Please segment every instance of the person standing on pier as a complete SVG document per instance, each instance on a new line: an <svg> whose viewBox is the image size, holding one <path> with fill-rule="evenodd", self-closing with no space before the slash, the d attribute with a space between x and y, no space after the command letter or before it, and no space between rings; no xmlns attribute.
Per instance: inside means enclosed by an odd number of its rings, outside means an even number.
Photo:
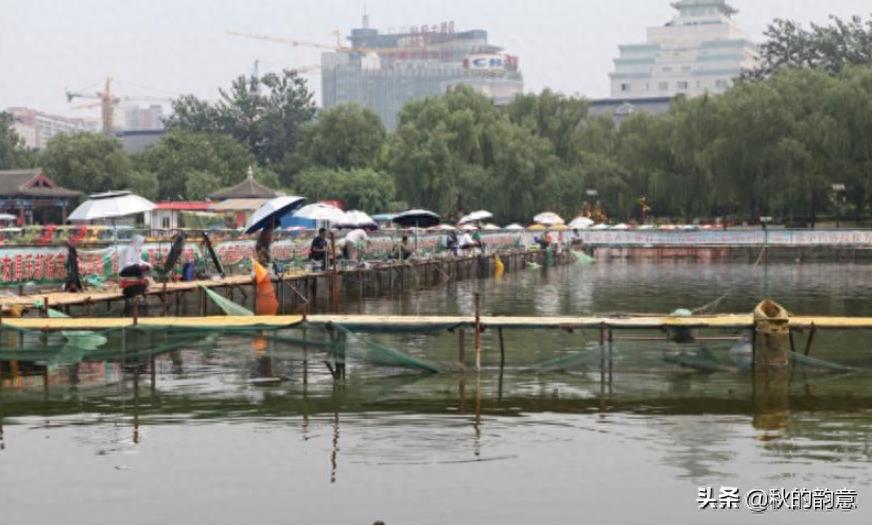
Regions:
<svg viewBox="0 0 872 525"><path fill-rule="evenodd" d="M255 247L255 253L257 261L265 268L269 268L271 261L270 248L272 240L272 230L269 228L264 228L258 237Z"/></svg>
<svg viewBox="0 0 872 525"><path fill-rule="evenodd" d="M406 260L412 256L414 252L414 247L408 235L403 235L400 242L395 245L393 250L392 257L399 260Z"/></svg>
<svg viewBox="0 0 872 525"><path fill-rule="evenodd" d="M476 247L480 250L481 254L485 254L485 247L483 242L482 229L480 223L477 228L472 235L472 239Z"/></svg>
<svg viewBox="0 0 872 525"><path fill-rule="evenodd" d="M320 228L317 235L314 237L310 246L309 259L321 263L321 267L322 271L326 271L327 265L327 249L328 245L327 240L327 233L325 228Z"/></svg>

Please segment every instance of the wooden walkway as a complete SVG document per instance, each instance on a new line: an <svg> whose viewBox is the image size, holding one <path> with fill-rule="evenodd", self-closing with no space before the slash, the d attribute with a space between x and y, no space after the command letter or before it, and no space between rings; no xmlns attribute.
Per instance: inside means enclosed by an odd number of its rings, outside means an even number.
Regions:
<svg viewBox="0 0 872 525"><path fill-rule="evenodd" d="M423 331L460 328L474 328L476 324L475 316L388 316L366 315L333 315L327 314L304 317L296 315L254 316L162 317L143 317L135 321L129 318L2 318L2 325L31 330L95 330L130 327L136 324L151 328L168 327L181 327L210 329L258 327L273 328L291 327L304 323L317 326L336 324L357 331ZM665 316L591 317L521 317L481 316L479 324L482 328L529 329L658 329L673 328L750 329L755 326L752 314L726 314L714 316L681 317ZM799 316L790 318L789 328L843 329L872 329L872 317L817 317Z"/></svg>
<svg viewBox="0 0 872 525"><path fill-rule="evenodd" d="M444 257L411 261L382 261L370 262L364 267L311 272L303 269L289 271L274 280L282 312L300 313L302 305L312 303L320 295L328 295L329 303L336 304L340 290L356 291L359 297L366 295L401 292L408 286L424 287L455 280L481 278L492 275L494 254L453 257ZM6 316L43 308L45 304L78 317L93 317L93 307L103 306L107 309L124 298L117 283L108 283L104 289L91 288L77 293L46 290L28 294L0 295L0 314ZM146 295L160 300L162 314L179 316L188 313L182 303L193 294L199 293L200 286L223 291L232 301L237 290L245 301L254 301L252 276L247 274L184 282L152 283ZM507 271L525 268L528 262L540 260L545 256L539 251L508 250L497 253L503 260ZM202 316L210 314L205 297L201 294L191 313ZM569 255L564 252L562 262L567 262ZM70 307L77 307L78 312L72 312ZM175 307L170 309L170 303L175 303Z"/></svg>

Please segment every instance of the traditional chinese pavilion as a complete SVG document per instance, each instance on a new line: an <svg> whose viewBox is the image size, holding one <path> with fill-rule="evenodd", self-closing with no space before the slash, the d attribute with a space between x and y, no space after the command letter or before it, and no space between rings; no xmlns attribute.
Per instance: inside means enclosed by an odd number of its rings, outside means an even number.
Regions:
<svg viewBox="0 0 872 525"><path fill-rule="evenodd" d="M220 190L208 196L213 201L217 201L209 209L213 211L228 214L233 214L236 225L243 226L249 215L270 199L283 195L282 192L272 189L255 180L253 171L250 167L246 179L234 186Z"/></svg>
<svg viewBox="0 0 872 525"><path fill-rule="evenodd" d="M16 216L18 225L42 224L63 224L72 205L82 193L61 187L46 175L41 168L18 170L6 170L0 171L0 213L7 213Z"/></svg>

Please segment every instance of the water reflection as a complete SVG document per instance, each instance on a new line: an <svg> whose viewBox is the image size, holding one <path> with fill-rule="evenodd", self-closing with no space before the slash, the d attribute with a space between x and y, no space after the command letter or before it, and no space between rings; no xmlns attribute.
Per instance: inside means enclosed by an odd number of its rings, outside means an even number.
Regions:
<svg viewBox="0 0 872 525"><path fill-rule="evenodd" d="M483 373L459 372L431 375L363 363L354 357L329 354L316 344L340 336L309 328L292 333L302 344L239 336L192 340L163 354L47 366L7 359L0 368L0 458L13 467L0 469L0 489L14 482L11 476L54 442L60 473L90 469L94 447L100 457L110 456L116 466L146 469L146 462L177 473L162 482L182 495L191 481L199 456L189 447L190 458L173 452L191 441L207 449L207 463L239 473L233 484L264 485L260 474L280 457L291 463L265 484L280 486L290 470L305 481L303 500L321 485L334 487L324 504L350 484L359 487L382 477L404 478L420 472L419 484L435 491L477 475L477 468L503 469L492 484L512 494L530 493L541 497L537 468L561 473L564 489L552 488L554 495L571 502L580 475L602 458L611 458L610 468L619 469L627 461L639 462L623 478L603 476L592 489L620 492L630 477L646 477L652 472L689 483L799 479L852 485L870 484L872 454L872 375L863 336L821 333L815 336L815 356L855 366L857 371L841 374L798 367L765 380L748 373L698 370L666 361L675 351L665 343L630 341L589 332L495 331L483 334ZM365 299L364 312L471 313L474 292L482 292L485 312L577 314L618 310L661 311L709 298L717 282L733 279L750 286L756 276L742 267L620 264L506 275L501 282L463 283L403 295L395 304ZM783 302L795 311L839 313L870 286L860 279L857 289L841 277L828 282L821 272L833 270L810 266L773 273L772 289L791 294ZM371 340L438 363L457 363L459 334L432 334L368 334ZM555 356L570 359L574 366L559 371L537 367ZM755 291L741 291L727 299L731 309L751 303ZM705 344L709 354L726 359L732 342ZM872 276L868 268L847 269L855 277ZM85 445L91 460L82 460L76 452ZM827 296L845 293L846 301L834 301ZM44 489L59 488L48 479Z"/></svg>

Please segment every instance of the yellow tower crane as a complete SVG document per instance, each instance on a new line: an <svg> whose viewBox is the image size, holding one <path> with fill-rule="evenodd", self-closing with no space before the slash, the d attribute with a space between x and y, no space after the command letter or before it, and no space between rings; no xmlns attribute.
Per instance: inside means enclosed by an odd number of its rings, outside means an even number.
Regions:
<svg viewBox="0 0 872 525"><path fill-rule="evenodd" d="M106 78L103 90L92 93L76 92L68 90L66 92L67 101L71 102L76 99L92 100L89 102L73 106L74 109L87 109L96 107L100 107L101 112L102 132L106 134L111 134L114 129L113 116L115 107L121 102L134 101L143 101L170 102L170 98L160 97L141 96L129 97L120 97L115 95L111 89L112 78Z"/></svg>

